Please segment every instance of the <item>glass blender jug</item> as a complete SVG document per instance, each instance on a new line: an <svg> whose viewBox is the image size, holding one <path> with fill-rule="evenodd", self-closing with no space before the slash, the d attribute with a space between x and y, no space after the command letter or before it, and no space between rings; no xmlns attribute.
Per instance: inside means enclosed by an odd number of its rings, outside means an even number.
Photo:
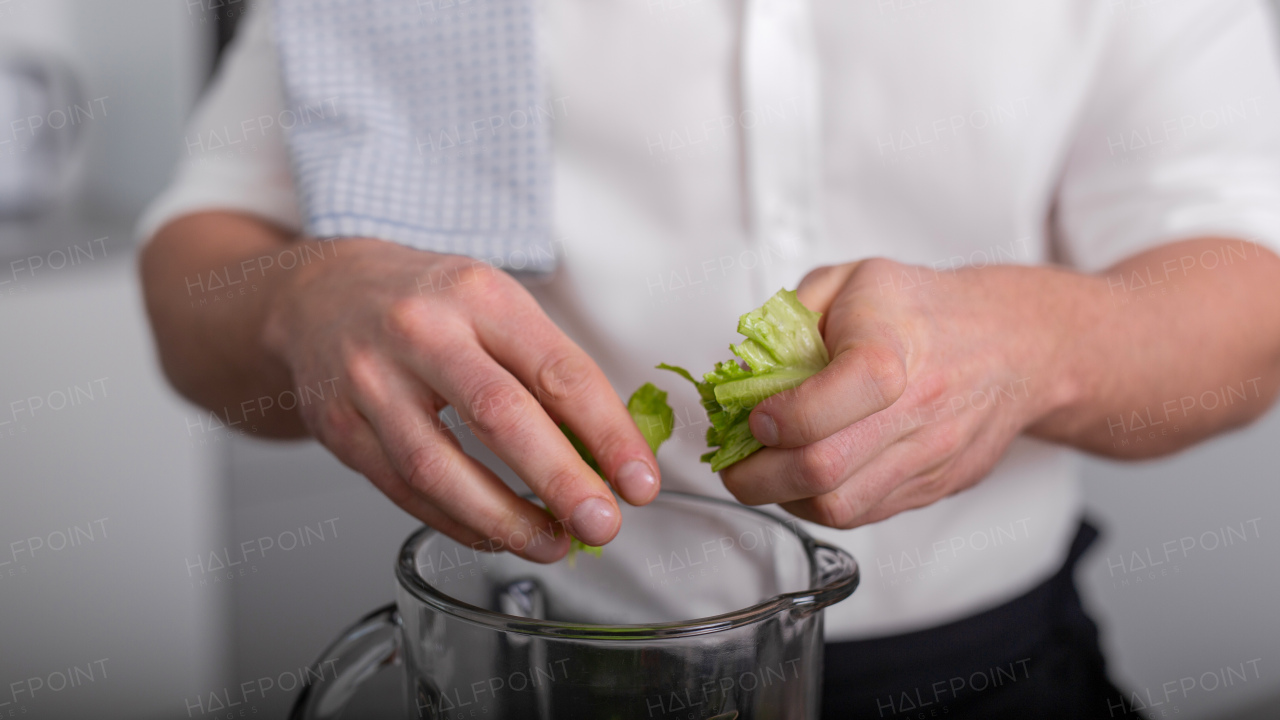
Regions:
<svg viewBox="0 0 1280 720"><path fill-rule="evenodd" d="M824 608L851 595L859 581L857 563L844 551L813 539L794 523L736 503L665 491L647 507L622 506L622 530L599 557L580 552L571 560L543 566L512 555L460 544L428 527L418 531L404 543L397 562L397 603L363 619L326 650L318 663L333 679L307 686L292 712L295 720L337 719L361 683L382 668L397 668L404 676L403 717L439 720L461 718L631 720L817 720L820 711ZM492 545L538 542L539 538L511 537Z"/></svg>

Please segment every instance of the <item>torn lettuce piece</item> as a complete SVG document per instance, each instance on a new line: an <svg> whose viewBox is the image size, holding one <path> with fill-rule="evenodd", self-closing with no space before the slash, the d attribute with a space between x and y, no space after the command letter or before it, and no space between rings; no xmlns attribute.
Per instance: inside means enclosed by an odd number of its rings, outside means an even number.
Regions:
<svg viewBox="0 0 1280 720"><path fill-rule="evenodd" d="M576 538L571 538L571 543L569 551L566 556L568 564L571 568L576 567L577 553L582 552L598 557L602 556L603 546L591 546L584 543Z"/></svg>
<svg viewBox="0 0 1280 720"><path fill-rule="evenodd" d="M767 397L797 386L829 364L829 356L818 328L821 314L808 310L798 300L795 292L782 289L758 308L740 317L737 330L747 339L729 348L739 360L731 359L719 363L699 381L685 369L661 363L658 368L675 372L693 383L697 389L710 423L706 436L708 447L713 449L700 458L717 472L745 458L763 447L751 434L747 419L752 408Z"/></svg>
<svg viewBox="0 0 1280 720"><path fill-rule="evenodd" d="M632 418L646 440L652 452L656 454L661 444L671 436L674 426L674 412L667 402L667 393L650 383L645 383L629 399L627 407Z"/></svg>
<svg viewBox="0 0 1280 720"><path fill-rule="evenodd" d="M674 412L667 402L667 393L661 390L651 383L646 383L632 394L627 404L628 411L652 451L655 455L660 445L671 436L674 428ZM563 422L559 427L583 460L603 479L607 481L597 462L587 447ZM576 552L581 551L597 556L601 555L603 548L598 546L589 546L576 538L572 538L568 559L571 566L576 565Z"/></svg>

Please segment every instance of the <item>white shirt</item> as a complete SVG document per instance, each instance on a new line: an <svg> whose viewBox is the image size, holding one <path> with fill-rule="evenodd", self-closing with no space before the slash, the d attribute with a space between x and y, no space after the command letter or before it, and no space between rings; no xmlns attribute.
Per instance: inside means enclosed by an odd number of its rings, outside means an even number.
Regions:
<svg viewBox="0 0 1280 720"><path fill-rule="evenodd" d="M754 201L745 170L758 123L793 122L806 102L801 82L794 103L776 94L777 82L743 83L776 91L764 107L740 106L742 4L728 0L546 0L540 27L551 102L565 108L553 126L556 231L564 253L556 277L531 289L550 316L598 362L623 397L647 380L669 390L677 415L677 432L660 453L665 487L729 497L714 474L700 462L706 420L691 386L652 367L664 361L702 371L728 356L737 317L816 266L881 255L941 271L999 262L1035 264L1056 260L1093 272L1160 243L1206 235L1246 238L1280 249L1280 81L1266 9L1254 0L812 0L813 48L821 74L817 233L800 243L763 244L750 227ZM1082 507L1072 451L1020 437L988 477L968 491L874 525L843 532L806 524L815 535L848 549L862 564L863 583L851 598L826 611L827 637L838 640L905 632L964 617L1010 599L1047 578L1061 563ZM180 214L215 208L242 210L295 230L300 224L282 129L306 113L284 105L267 12L253 11L187 132L188 151L170 188L150 207L139 228L143 238ZM1130 284L1118 291L1117 304L1147 298ZM1129 427L1117 439L1139 441ZM450 13L431 3L443 23Z"/></svg>

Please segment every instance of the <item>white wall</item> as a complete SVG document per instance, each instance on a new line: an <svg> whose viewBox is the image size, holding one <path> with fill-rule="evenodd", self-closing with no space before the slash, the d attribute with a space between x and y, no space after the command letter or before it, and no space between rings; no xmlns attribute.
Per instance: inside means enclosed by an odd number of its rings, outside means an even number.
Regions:
<svg viewBox="0 0 1280 720"><path fill-rule="evenodd" d="M184 148L182 130L190 108L202 89L212 51L210 5L224 6L222 0L63 0L72 6L72 32L91 97L106 97L107 115L105 122L92 122L82 201L91 210L129 219L137 215L167 182L175 160Z"/></svg>
<svg viewBox="0 0 1280 720"><path fill-rule="evenodd" d="M1091 514L1103 521L1104 537L1085 562L1080 575L1088 603L1102 625L1116 676L1132 689L1150 689L1153 698L1166 701L1167 718L1239 717L1238 709L1264 703L1272 713L1256 717L1280 717L1280 578L1276 559L1280 554L1280 412L1274 411L1259 424L1165 460L1129 465L1091 460L1085 467L1086 497ZM1213 679L1214 672L1233 681L1230 687ZM1174 683L1175 693L1166 700L1164 683ZM1194 678L1185 694L1181 691L1183 678Z"/></svg>
<svg viewBox="0 0 1280 720"><path fill-rule="evenodd" d="M182 699L223 682L229 665L229 595L222 589L193 589L185 561L222 545L225 528L223 465L217 449L193 444L185 426L193 411L166 386L155 361L137 287L131 219L164 182L181 145L182 124L204 74L208 49L204 30L182 3L165 0L6 0L0 3L0 49L36 46L54 51L80 70L96 112L85 124L87 151L80 185L61 215L36 227L0 226L0 352L0 717L161 719L186 715ZM72 245L80 247L79 261L55 268ZM64 404L68 386L80 389L77 403ZM18 252L20 233L29 245Z"/></svg>
<svg viewBox="0 0 1280 720"><path fill-rule="evenodd" d="M229 643L227 595L191 587L185 560L222 545L221 465L214 454L188 440L185 421L193 412L163 385L151 353L130 255L117 246L107 258L30 280L20 294L0 298L0 421L0 502L0 711L19 710L18 717L174 718L185 693L216 684L224 674ZM93 683L15 696L8 692L14 682L53 687L59 682L52 673L101 661Z"/></svg>

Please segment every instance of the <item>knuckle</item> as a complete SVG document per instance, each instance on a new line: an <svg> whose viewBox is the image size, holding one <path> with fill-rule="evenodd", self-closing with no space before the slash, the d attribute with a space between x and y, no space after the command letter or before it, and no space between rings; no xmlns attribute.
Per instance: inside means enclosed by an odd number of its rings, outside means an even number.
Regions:
<svg viewBox="0 0 1280 720"><path fill-rule="evenodd" d="M486 537L489 543L488 550L505 550L520 553L549 541L554 542L553 535L559 535L565 528L564 521L558 520L545 508L540 512L529 513L521 508L503 505L490 507L484 516L475 519L473 525L474 531Z"/></svg>
<svg viewBox="0 0 1280 720"><path fill-rule="evenodd" d="M419 445L408 452L403 463L408 475L405 479L408 485L423 495L437 500L449 486L449 480L456 472L456 463L451 454L426 445Z"/></svg>
<svg viewBox="0 0 1280 720"><path fill-rule="evenodd" d="M490 436L503 436L518 432L525 422L522 410L525 403L523 389L502 380L495 379L486 382L467 394L467 412L473 423L473 430L479 434Z"/></svg>
<svg viewBox="0 0 1280 720"><path fill-rule="evenodd" d="M538 363L535 378L536 384L534 390L539 400L543 399L544 395L555 401L572 400L579 398L592 386L592 369L589 361L579 353L557 350L551 352Z"/></svg>
<svg viewBox="0 0 1280 720"><path fill-rule="evenodd" d="M852 274L851 278L860 284L875 289L877 295L894 297L899 295L903 284L899 282L903 265L882 257L873 257L859 261Z"/></svg>
<svg viewBox="0 0 1280 720"><path fill-rule="evenodd" d="M541 489L539 495L550 504L555 503L559 499L561 503L574 503L572 496L579 494L574 490L580 484L581 476L573 467L566 463L563 463L551 473L544 482L540 483Z"/></svg>
<svg viewBox="0 0 1280 720"><path fill-rule="evenodd" d="M898 484L909 483L913 486L911 495L923 503L932 502L949 494L948 489L953 479L953 463L943 460L917 474L912 479L905 473L894 479Z"/></svg>
<svg viewBox="0 0 1280 720"><path fill-rule="evenodd" d="M831 273L837 269L834 265L823 265L809 271L801 280L800 285L801 286L820 281L827 277Z"/></svg>
<svg viewBox="0 0 1280 720"><path fill-rule="evenodd" d="M479 262L467 262L457 269L460 285L471 285L476 290L481 292L492 290L500 281L500 275L498 269L487 263Z"/></svg>
<svg viewBox="0 0 1280 720"><path fill-rule="evenodd" d="M821 525L838 529L847 529L853 526L857 515L846 499L838 493L831 493L810 499L810 508L815 522Z"/></svg>
<svg viewBox="0 0 1280 720"><path fill-rule="evenodd" d="M619 428L612 428L602 431L598 430L593 443L594 456L603 470L604 463L621 454L631 443L631 436L629 431ZM646 447L643 441L638 441Z"/></svg>
<svg viewBox="0 0 1280 720"><path fill-rule="evenodd" d="M388 306L385 318L386 331L394 337L403 338L409 338L417 336L425 320L430 317L428 310L427 303L419 297L407 296L395 300Z"/></svg>
<svg viewBox="0 0 1280 720"><path fill-rule="evenodd" d="M418 282L419 296L435 296L445 300L474 299L518 284L508 275L490 263L466 256L447 254L428 254L424 272Z"/></svg>
<svg viewBox="0 0 1280 720"><path fill-rule="evenodd" d="M898 268L902 267L900 263L884 257L877 256L869 258L860 261L856 269L856 273L865 273L869 275L876 276L886 273L892 273Z"/></svg>
<svg viewBox="0 0 1280 720"><path fill-rule="evenodd" d="M845 480L846 462L842 451L826 443L821 443L808 446L799 451L800 471L805 488L817 495L828 493L838 488Z"/></svg>
<svg viewBox="0 0 1280 720"><path fill-rule="evenodd" d="M861 354L864 371L871 385L872 390L877 393L882 408L889 407L902 395L906 388L907 380L906 369L902 360L892 349L881 345L868 345Z"/></svg>
<svg viewBox="0 0 1280 720"><path fill-rule="evenodd" d="M344 371L355 392L364 396L370 396L377 395L382 384L385 374L377 357L373 351L365 349L351 351L344 359Z"/></svg>
<svg viewBox="0 0 1280 720"><path fill-rule="evenodd" d="M397 473L389 476L381 473L366 473L367 479L386 497L396 505L410 514L414 514L412 509L415 492Z"/></svg>
<svg viewBox="0 0 1280 720"><path fill-rule="evenodd" d="M500 546L519 551L524 549L530 541L532 533L531 523L517 511L505 508L494 508L492 514L483 518L478 518L478 531L491 541L500 541Z"/></svg>
<svg viewBox="0 0 1280 720"><path fill-rule="evenodd" d="M958 423L944 423L937 427L928 439L927 452L934 457L944 459L953 457L965 447L965 433Z"/></svg>
<svg viewBox="0 0 1280 720"><path fill-rule="evenodd" d="M509 275L497 268L485 262L474 260L469 260L454 267L452 271L457 279L454 292L485 303L503 300L514 287L519 287Z"/></svg>
<svg viewBox="0 0 1280 720"><path fill-rule="evenodd" d="M911 393L917 405L922 408L933 408L932 412L936 415L949 411L950 400L954 397L949 378L943 368L936 371L927 370L919 373L911 379Z"/></svg>
<svg viewBox="0 0 1280 720"><path fill-rule="evenodd" d="M359 420L354 410L342 402L320 403L312 403L302 409L304 420L322 443L331 448L346 448L349 444L349 439L354 436L359 424Z"/></svg>
<svg viewBox="0 0 1280 720"><path fill-rule="evenodd" d="M955 480L949 468L945 466L929 472L924 478L924 483L922 489L925 502L930 503L953 494L952 486Z"/></svg>

